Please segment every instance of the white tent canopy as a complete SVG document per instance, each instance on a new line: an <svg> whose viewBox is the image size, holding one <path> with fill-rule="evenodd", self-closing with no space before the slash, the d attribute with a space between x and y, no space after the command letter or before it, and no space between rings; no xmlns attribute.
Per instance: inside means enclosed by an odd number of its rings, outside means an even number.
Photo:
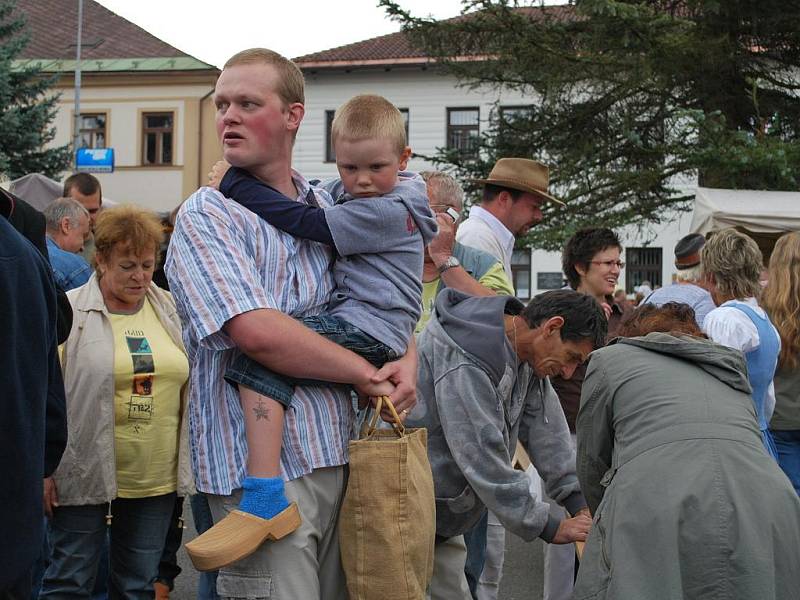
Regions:
<svg viewBox="0 0 800 600"><path fill-rule="evenodd" d="M800 231L800 192L791 192L715 189L698 187L696 192L694 209L691 225L691 232L706 235L711 232L734 226L755 233L779 234L791 231Z"/></svg>

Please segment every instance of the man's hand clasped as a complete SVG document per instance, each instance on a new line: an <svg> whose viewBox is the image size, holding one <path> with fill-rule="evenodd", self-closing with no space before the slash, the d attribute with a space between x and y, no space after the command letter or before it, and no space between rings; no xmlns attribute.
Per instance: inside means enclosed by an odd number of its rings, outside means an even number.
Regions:
<svg viewBox="0 0 800 600"><path fill-rule="evenodd" d="M377 396L389 396L398 414L403 422L416 403L417 355L415 350L410 349L408 353L398 360L387 363L380 369L375 370L369 380L355 386L357 391L362 398L368 397L373 406L377 405ZM385 407L381 411L381 418L387 422L393 422L393 417L391 411Z"/></svg>
<svg viewBox="0 0 800 600"><path fill-rule="evenodd" d="M577 513L575 517L569 518L562 521L552 541L553 544L565 544L578 541L582 542L585 541L592 526L592 520L587 510L582 510Z"/></svg>

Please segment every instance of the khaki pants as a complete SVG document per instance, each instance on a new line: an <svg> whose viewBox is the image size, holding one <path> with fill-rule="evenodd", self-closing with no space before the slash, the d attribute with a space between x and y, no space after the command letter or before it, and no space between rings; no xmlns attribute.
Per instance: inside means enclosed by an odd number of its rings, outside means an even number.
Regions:
<svg viewBox="0 0 800 600"><path fill-rule="evenodd" d="M433 576L428 589L427 600L472 600L464 571L466 556L466 548L463 536L459 535L435 545Z"/></svg>
<svg viewBox="0 0 800 600"><path fill-rule="evenodd" d="M276 542L267 541L252 555L219 571L217 582L217 593L223 598L286 600L347 600L346 588L340 560L338 536L338 516L346 484L346 466L314 470L311 474L286 483L286 498L297 503L302 519L301 525L295 532ZM238 506L242 490L237 490L232 496L207 495L215 523Z"/></svg>

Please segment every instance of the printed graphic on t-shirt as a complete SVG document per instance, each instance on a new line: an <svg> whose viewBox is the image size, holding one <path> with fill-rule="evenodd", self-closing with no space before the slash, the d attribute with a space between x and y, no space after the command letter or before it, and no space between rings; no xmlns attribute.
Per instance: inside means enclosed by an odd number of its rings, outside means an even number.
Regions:
<svg viewBox="0 0 800 600"><path fill-rule="evenodd" d="M155 369L151 346L141 330L126 330L125 333L127 346L131 356L134 374L130 399L128 403L128 419L136 433L141 432L137 422L150 421L153 417L154 404L153 399L154 377Z"/></svg>

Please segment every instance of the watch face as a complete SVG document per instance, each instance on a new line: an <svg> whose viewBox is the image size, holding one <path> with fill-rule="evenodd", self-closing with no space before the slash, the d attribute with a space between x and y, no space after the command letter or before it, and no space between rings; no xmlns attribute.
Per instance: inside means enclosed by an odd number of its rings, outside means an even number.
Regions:
<svg viewBox="0 0 800 600"><path fill-rule="evenodd" d="M440 273L448 269L455 267L460 266L460 262L455 256L450 256L439 268Z"/></svg>

